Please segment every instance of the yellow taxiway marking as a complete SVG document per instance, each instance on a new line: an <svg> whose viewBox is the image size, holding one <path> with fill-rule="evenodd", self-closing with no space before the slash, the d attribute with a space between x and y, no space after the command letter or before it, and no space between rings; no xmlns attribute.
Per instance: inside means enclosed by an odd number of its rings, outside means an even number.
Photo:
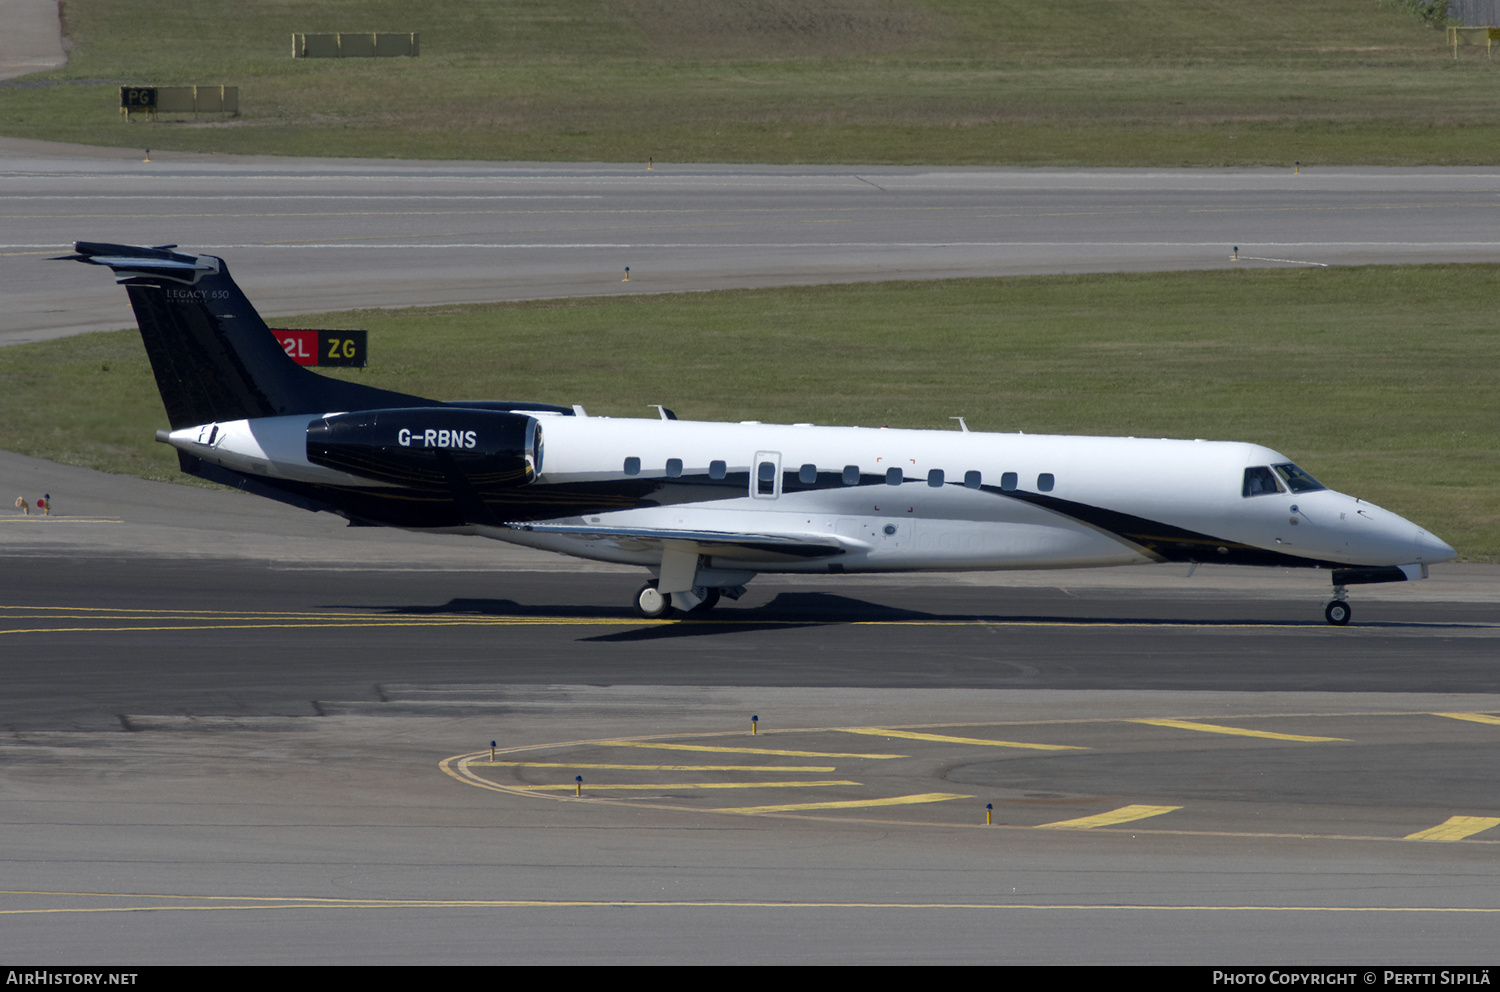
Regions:
<svg viewBox="0 0 1500 992"><path fill-rule="evenodd" d="M1035 829L1087 829L1134 821L1164 814L1183 808L1178 806L1131 805L1108 812L1086 817L1038 825Z"/></svg>
<svg viewBox="0 0 1500 992"><path fill-rule="evenodd" d="M1432 714L1438 716L1485 724L1500 725L1500 717L1492 714L1480 713L1446 712Z"/></svg>
<svg viewBox="0 0 1500 992"><path fill-rule="evenodd" d="M832 811L907 804L923 801L936 802L951 798L974 798L955 794L934 793L888 800L864 800L754 807L734 807L719 809L671 805L658 802L644 803L653 808L695 813L714 812L730 813L751 812L798 818L823 819L837 823L850 822L845 816L821 815ZM1392 835L1336 834L1310 834L1302 832L1190 829L1132 826L1132 832L1155 836L1229 838L1282 839L1304 842L1310 840L1341 842L1406 843L1406 838ZM467 766L482 762L488 752L475 752L443 759L437 766L446 774L467 785L514 796L531 796L559 801L584 802L640 808L641 800L613 799L602 796L585 797L581 800L556 792L529 792L483 778ZM1039 828L1012 824L988 824L969 822L938 824L926 821L866 817L854 817L856 822L915 828L975 829L987 831L1029 831ZM550 748L610 745L625 746L628 742L585 740L541 745L529 745L504 749L499 753L514 754L546 747ZM1119 813L1138 810L1149 810L1148 816L1181 808L1134 806L1107 816L1111 822L1132 822L1130 817L1117 818ZM1500 841L1466 836L1451 842L1500 847ZM1097 817L1042 826L1065 829L1073 823L1103 826ZM1119 722L1114 719L1085 722ZM833 728L818 728L817 732L827 732Z"/></svg>
<svg viewBox="0 0 1500 992"><path fill-rule="evenodd" d="M560 768L567 769L616 770L671 771L721 771L829 773L835 771L835 766L721 765L668 765L537 762L469 761L468 767Z"/></svg>
<svg viewBox="0 0 1500 992"><path fill-rule="evenodd" d="M303 623L219 624L204 624L200 623L165 626L20 628L7 630L0 630L0 634L62 633L71 632L145 632L223 630L284 629L312 629L402 627L434 627L487 625L484 621L470 620L456 620L436 622L404 622L398 623L374 621L330 623L307 622Z"/></svg>
<svg viewBox="0 0 1500 992"><path fill-rule="evenodd" d="M1135 719L1130 722L1210 733L1302 742L1324 742L1347 741L1343 738L1297 735L1284 734L1181 720L1167 719Z"/></svg>
<svg viewBox="0 0 1500 992"><path fill-rule="evenodd" d="M0 605L0 610L67 611L71 612L116 615L177 616L239 617L244 616L273 617L324 617L330 615L325 612L297 611L256 611L242 610L230 612L218 610L167 609L103 607L30 605L26 606ZM347 613L340 616L391 616L387 613Z"/></svg>
<svg viewBox="0 0 1500 992"><path fill-rule="evenodd" d="M736 753L794 757L893 759L909 757L905 755L828 752L765 749L738 747L621 741L601 741L594 742L596 746L625 747L717 753Z"/></svg>
<svg viewBox="0 0 1500 992"><path fill-rule="evenodd" d="M507 909L528 908L551 909L793 909L1023 911L1143 911L1159 913L1243 912L1441 914L1498 914L1499 907L1258 905L1083 903L886 902L825 901L677 900L646 901L642 900L434 899L397 899L302 896L184 895L174 894L0 890L0 896L77 900L86 899L132 900L131 904L96 906L53 906L31 909L0 909L0 915L30 915L184 911L292 909Z"/></svg>
<svg viewBox="0 0 1500 992"><path fill-rule="evenodd" d="M756 782L665 783L643 783L603 785L584 783L584 790L589 792L608 791L640 791L644 790L661 791L721 789L807 788L811 787L860 786L859 782L843 780ZM512 785L506 787L518 791L573 791L576 783L538 785Z"/></svg>
<svg viewBox="0 0 1500 992"><path fill-rule="evenodd" d="M874 736L882 736L932 742L1043 750L1083 750L1088 748L1072 746L1017 742L931 734L878 728L839 728L841 732Z"/></svg>
<svg viewBox="0 0 1500 992"><path fill-rule="evenodd" d="M710 812L727 813L766 813L817 810L852 809L930 803L959 799L974 798L968 795L947 793L928 793L886 798L797 804L773 805L714 809Z"/></svg>
<svg viewBox="0 0 1500 992"><path fill-rule="evenodd" d="M1405 840L1436 841L1448 841L1461 840L1494 827L1500 824L1500 817L1453 816L1437 826L1405 836Z"/></svg>

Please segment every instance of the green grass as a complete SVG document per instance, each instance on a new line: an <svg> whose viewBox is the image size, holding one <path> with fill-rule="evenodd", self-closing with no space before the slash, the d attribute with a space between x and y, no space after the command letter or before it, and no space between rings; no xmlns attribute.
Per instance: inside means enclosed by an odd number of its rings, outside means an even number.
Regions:
<svg viewBox="0 0 1500 992"><path fill-rule="evenodd" d="M1500 65L1472 47L1454 61L1443 37L1398 3L1373 0L1069 0L495 0L482 3L329 0L313 5L286 0L65 0L66 28L75 48L65 68L0 87L0 134L162 149L278 154L509 160L815 162L1082 165L1491 164L1500 152L1500 103L1493 99ZM124 124L117 111L119 84L227 83L241 88L242 117ZM418 30L423 54L417 59L292 60L293 31Z"/></svg>
<svg viewBox="0 0 1500 992"><path fill-rule="evenodd" d="M1468 265L1073 276L893 283L317 314L285 320L286 326L361 327L370 330L372 368L338 375L439 399L524 399L586 405L592 414L651 416L646 403L665 403L686 419L851 424L950 429L959 414L976 430L1194 437L1258 441L1288 454L1329 486L1368 498L1429 527L1474 561L1500 561L1500 407L1494 392L1500 338L1490 307L1500 288L1500 265ZM165 422L138 335L122 331L0 349L0 432L9 448L42 457L152 478L178 479L173 452L151 439Z"/></svg>

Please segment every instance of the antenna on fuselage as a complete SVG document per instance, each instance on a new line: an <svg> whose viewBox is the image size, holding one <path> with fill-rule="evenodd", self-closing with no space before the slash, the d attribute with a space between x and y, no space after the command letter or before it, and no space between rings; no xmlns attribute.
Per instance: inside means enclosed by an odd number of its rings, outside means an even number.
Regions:
<svg viewBox="0 0 1500 992"><path fill-rule="evenodd" d="M969 429L966 424L964 417L958 416L952 416L947 419L957 420L962 432L969 432Z"/></svg>

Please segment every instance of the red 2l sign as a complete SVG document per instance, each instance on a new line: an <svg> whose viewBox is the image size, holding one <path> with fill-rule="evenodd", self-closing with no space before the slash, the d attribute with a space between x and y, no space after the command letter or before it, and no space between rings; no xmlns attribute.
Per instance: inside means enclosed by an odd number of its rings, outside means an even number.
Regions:
<svg viewBox="0 0 1500 992"><path fill-rule="evenodd" d="M288 356L301 365L318 365L319 332L315 330L279 330L274 331Z"/></svg>
<svg viewBox="0 0 1500 992"><path fill-rule="evenodd" d="M366 367L367 363L367 332L362 330L271 329L273 333L289 357L300 365L320 366Z"/></svg>

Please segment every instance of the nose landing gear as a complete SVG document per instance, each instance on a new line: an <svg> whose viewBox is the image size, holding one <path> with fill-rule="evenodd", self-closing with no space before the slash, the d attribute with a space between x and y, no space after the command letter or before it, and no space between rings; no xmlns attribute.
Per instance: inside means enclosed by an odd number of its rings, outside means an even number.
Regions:
<svg viewBox="0 0 1500 992"><path fill-rule="evenodd" d="M1352 615L1352 611L1346 600L1347 594L1345 586L1338 585L1334 586L1334 599L1325 605L1325 618L1329 624L1337 626L1347 625Z"/></svg>
<svg viewBox="0 0 1500 992"><path fill-rule="evenodd" d="M1350 607L1346 602L1332 601L1325 606L1325 617L1330 624L1340 626L1347 625L1352 614Z"/></svg>

